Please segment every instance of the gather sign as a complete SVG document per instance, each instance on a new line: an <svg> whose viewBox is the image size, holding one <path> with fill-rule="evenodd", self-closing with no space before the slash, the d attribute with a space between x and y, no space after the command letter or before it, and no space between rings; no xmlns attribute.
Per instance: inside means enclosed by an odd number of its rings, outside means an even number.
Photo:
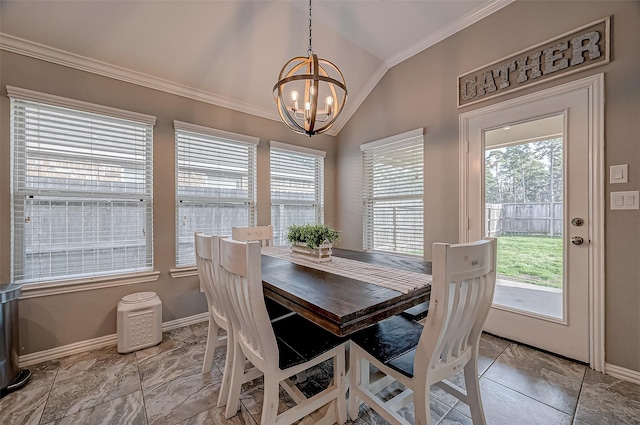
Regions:
<svg viewBox="0 0 640 425"><path fill-rule="evenodd" d="M508 57L477 69L459 77L458 82L458 107L464 106L499 95L567 74L609 62L610 16L600 20Z"/></svg>

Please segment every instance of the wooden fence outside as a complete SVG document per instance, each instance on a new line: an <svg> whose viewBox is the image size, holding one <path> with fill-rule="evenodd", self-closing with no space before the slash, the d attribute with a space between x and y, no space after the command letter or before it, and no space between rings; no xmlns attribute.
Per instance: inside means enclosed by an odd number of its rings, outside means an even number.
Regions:
<svg viewBox="0 0 640 425"><path fill-rule="evenodd" d="M486 204L485 211L485 234L491 237L507 235L526 235L553 236L557 237L562 236L563 230L563 202L541 202L539 203L516 203L494 204Z"/></svg>

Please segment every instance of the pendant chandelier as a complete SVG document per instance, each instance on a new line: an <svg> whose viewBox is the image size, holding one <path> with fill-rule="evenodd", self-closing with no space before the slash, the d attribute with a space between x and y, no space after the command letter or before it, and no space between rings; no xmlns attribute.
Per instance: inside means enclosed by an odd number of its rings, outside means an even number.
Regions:
<svg viewBox="0 0 640 425"><path fill-rule="evenodd" d="M276 100L279 114L283 122L293 131L310 136L327 131L334 123L342 111L346 101L347 90L344 78L340 70L330 61L323 59L319 59L312 49L312 33L311 0L309 0L309 43L307 57L296 57L288 61L281 70L278 81L273 88L273 93Z"/></svg>

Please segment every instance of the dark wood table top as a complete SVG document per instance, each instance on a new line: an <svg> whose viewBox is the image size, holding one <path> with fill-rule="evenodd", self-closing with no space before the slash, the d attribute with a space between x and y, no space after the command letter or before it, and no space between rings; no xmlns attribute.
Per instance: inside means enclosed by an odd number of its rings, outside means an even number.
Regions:
<svg viewBox="0 0 640 425"><path fill-rule="evenodd" d="M400 292L362 281L303 266L284 260L262 254L262 276L265 295L337 335L345 336L392 316L429 299L431 287L429 286L404 294ZM333 256L346 258L387 267L423 273L431 274L431 263L419 259L388 254L372 253L333 248Z"/></svg>

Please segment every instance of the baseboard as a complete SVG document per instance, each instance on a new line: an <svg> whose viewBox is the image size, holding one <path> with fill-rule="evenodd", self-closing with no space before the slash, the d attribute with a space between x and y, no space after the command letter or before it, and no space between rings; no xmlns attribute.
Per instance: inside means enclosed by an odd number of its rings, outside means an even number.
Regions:
<svg viewBox="0 0 640 425"><path fill-rule="evenodd" d="M614 365L605 363L605 374L614 377L622 379L640 385L640 372Z"/></svg>
<svg viewBox="0 0 640 425"><path fill-rule="evenodd" d="M117 344L117 334L112 334L67 345L24 355L19 357L19 367L24 367L59 358L95 349ZM208 320L208 312L199 314L162 323L162 332L202 322Z"/></svg>

